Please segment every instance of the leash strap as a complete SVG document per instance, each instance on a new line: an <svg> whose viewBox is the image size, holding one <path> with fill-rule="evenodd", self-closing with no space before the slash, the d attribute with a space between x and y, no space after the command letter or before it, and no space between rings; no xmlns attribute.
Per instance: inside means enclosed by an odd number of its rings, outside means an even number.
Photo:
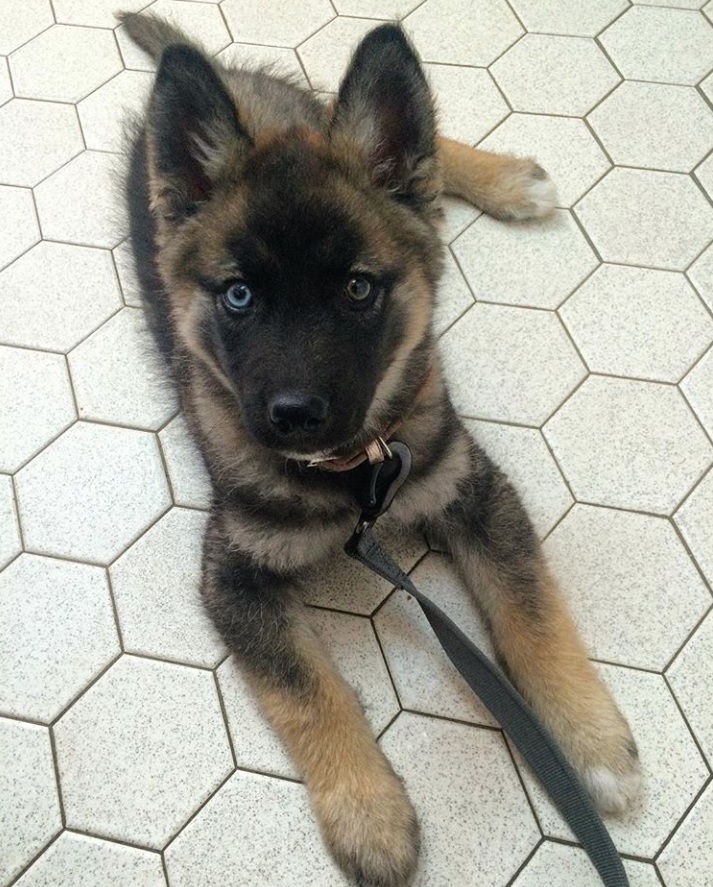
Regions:
<svg viewBox="0 0 713 887"><path fill-rule="evenodd" d="M552 737L514 686L495 664L491 662L442 610L416 588L409 578L383 551L372 535L371 528L378 517L388 509L395 493L390 486L403 484L410 465L410 452L404 444L394 442L390 444L394 460L400 460L400 466L389 466L389 460L374 467L371 482L364 498L364 508L354 533L344 547L348 554L397 587L404 589L417 600L444 650L465 680L506 732L543 785L588 855L606 887L629 887L629 882L618 853L606 828L576 773L566 760ZM408 463L401 460L405 449Z"/></svg>

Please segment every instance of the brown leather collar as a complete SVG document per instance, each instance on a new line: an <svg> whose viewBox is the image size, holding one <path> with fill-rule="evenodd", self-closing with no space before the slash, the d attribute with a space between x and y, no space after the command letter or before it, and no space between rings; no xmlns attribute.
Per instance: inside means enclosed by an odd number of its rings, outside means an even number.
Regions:
<svg viewBox="0 0 713 887"><path fill-rule="evenodd" d="M388 442L414 411L418 404L423 401L428 394L436 376L436 366L431 363L408 411L394 423L386 429L382 435L378 435L368 442L364 448L347 457L327 457L315 459L308 462L308 467L313 467L332 472L341 472L348 471L360 465L367 460L372 464L383 462L386 457L392 457Z"/></svg>

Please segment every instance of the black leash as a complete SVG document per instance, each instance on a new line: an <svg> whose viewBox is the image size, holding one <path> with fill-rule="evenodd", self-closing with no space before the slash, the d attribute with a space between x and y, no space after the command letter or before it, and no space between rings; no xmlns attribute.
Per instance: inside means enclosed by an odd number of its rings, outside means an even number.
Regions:
<svg viewBox="0 0 713 887"><path fill-rule="evenodd" d="M514 686L495 664L491 662L442 610L416 589L407 575L383 552L371 533L372 525L390 506L398 489L408 476L411 464L411 452L401 442L389 442L391 456L372 466L361 503L362 511L357 527L345 546L346 552L392 584L405 590L417 600L448 657L508 735L545 788L593 863L606 887L629 887L629 882L618 853L606 828L581 782L552 737Z"/></svg>

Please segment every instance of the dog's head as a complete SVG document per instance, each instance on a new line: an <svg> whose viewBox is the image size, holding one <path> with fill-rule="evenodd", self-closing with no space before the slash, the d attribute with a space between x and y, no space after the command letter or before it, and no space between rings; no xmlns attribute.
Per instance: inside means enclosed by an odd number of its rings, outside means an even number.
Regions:
<svg viewBox="0 0 713 887"><path fill-rule="evenodd" d="M355 53L333 109L325 113L323 126L260 129L236 112L236 105L210 64L195 50L181 45L164 51L149 111L147 130L150 196L159 224L159 268L171 296L175 326L184 344L236 397L247 429L263 445L289 455L344 453L359 446L392 423L412 398L428 366L433 295L440 268L441 248L435 227L440 187L432 97L416 57L400 29L386 25L368 35Z"/></svg>

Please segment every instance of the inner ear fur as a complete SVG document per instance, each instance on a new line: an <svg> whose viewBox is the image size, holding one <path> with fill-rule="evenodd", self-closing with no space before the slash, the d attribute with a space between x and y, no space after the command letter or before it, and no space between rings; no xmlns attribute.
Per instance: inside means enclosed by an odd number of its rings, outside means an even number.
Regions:
<svg viewBox="0 0 713 887"><path fill-rule="evenodd" d="M333 142L347 147L356 145L369 165L372 183L389 190L395 197L414 203L432 200L441 190L437 159L437 137L434 103L427 81L415 52L401 28L391 24L385 24L371 31L357 48L340 88L330 127L330 137Z"/></svg>
<svg viewBox="0 0 713 887"><path fill-rule="evenodd" d="M167 47L162 55L148 111L147 139L149 154L152 207L168 220L177 221L194 213L200 204L208 200L222 177L252 144L251 138L241 124L233 101L211 64L198 50L186 45L178 44Z"/></svg>

